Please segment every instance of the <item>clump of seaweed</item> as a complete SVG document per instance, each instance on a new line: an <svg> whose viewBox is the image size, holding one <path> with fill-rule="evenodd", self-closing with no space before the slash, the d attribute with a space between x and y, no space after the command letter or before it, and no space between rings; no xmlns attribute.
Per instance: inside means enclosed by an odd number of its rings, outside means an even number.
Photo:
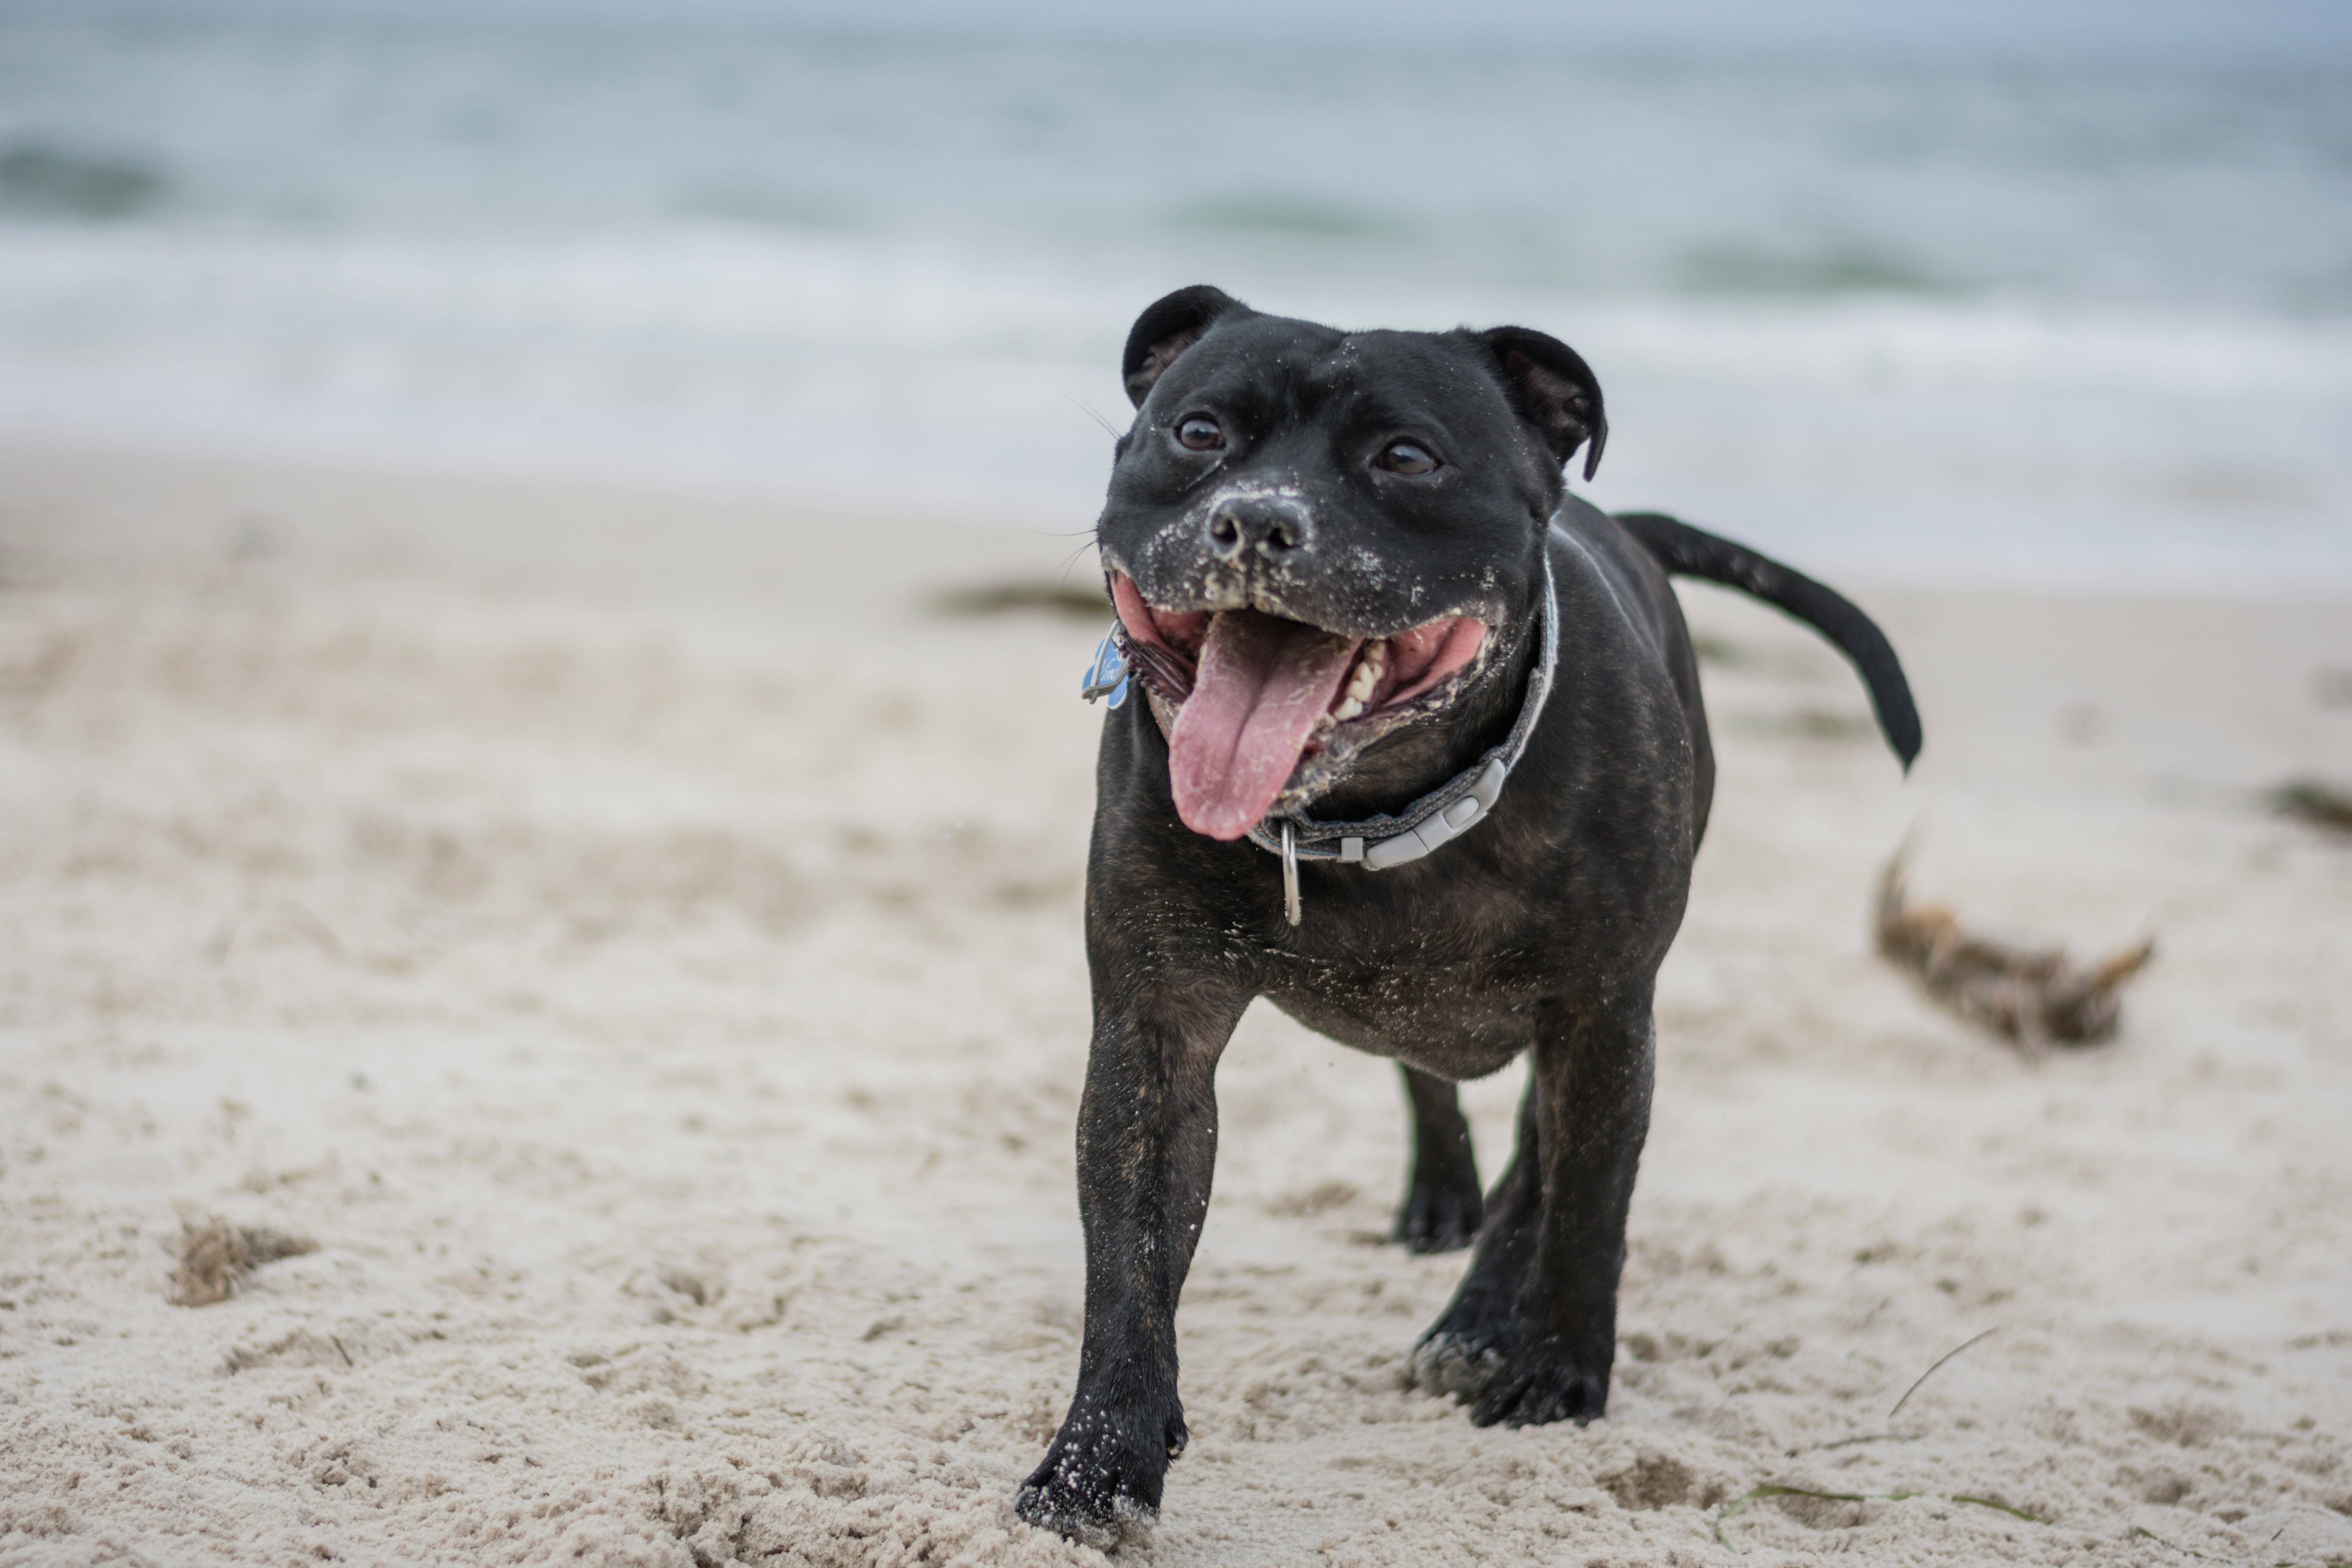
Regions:
<svg viewBox="0 0 2352 1568"><path fill-rule="evenodd" d="M2269 793L2268 800L2274 810L2312 826L2338 832L2352 832L2352 790L2315 780L2298 780L2283 784Z"/></svg>
<svg viewBox="0 0 2352 1568"><path fill-rule="evenodd" d="M2153 937L2087 968L2074 964L2061 948L2022 949L1969 933L1950 910L1934 904L1907 904L1899 852L1882 874L1874 930L1880 953L1915 974L1928 995L1953 1012L2039 1057L2053 1044L2086 1045L2111 1037L2120 1020L2120 986L2152 958Z"/></svg>
<svg viewBox="0 0 2352 1568"><path fill-rule="evenodd" d="M933 613L951 616L982 616L1024 611L1038 611L1098 622L1112 615L1111 604L1098 583L1071 583L1066 580L1016 580L947 588L933 595L929 603Z"/></svg>
<svg viewBox="0 0 2352 1568"><path fill-rule="evenodd" d="M216 1215L200 1225L185 1221L170 1300L175 1304L193 1308L215 1304L235 1294L247 1276L262 1264L316 1251L319 1244L310 1237L266 1227L236 1227Z"/></svg>

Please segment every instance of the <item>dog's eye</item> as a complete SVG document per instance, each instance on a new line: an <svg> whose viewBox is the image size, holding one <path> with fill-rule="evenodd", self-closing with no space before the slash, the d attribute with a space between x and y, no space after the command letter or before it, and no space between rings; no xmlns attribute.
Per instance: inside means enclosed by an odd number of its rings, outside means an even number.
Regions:
<svg viewBox="0 0 2352 1568"><path fill-rule="evenodd" d="M1224 444L1224 437L1219 425L1213 419L1194 415L1181 421L1176 429L1177 438L1183 447L1195 451L1211 451L1222 448Z"/></svg>
<svg viewBox="0 0 2352 1568"><path fill-rule="evenodd" d="M1407 441L1393 442L1383 450L1377 461L1380 467L1401 475L1416 476L1430 473L1439 465L1435 457L1418 444Z"/></svg>

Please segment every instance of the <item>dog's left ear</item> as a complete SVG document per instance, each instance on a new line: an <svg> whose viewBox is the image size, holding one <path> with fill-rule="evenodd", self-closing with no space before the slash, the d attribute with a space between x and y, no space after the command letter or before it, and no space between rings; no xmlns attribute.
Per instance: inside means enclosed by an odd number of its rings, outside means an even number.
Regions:
<svg viewBox="0 0 2352 1568"><path fill-rule="evenodd" d="M1560 463L1567 464L1580 446L1589 445L1582 476L1589 481L1596 471L1608 437L1602 394L1590 367L1577 353L1553 337L1529 329L1507 325L1475 334L1493 358L1517 411L1538 429Z"/></svg>

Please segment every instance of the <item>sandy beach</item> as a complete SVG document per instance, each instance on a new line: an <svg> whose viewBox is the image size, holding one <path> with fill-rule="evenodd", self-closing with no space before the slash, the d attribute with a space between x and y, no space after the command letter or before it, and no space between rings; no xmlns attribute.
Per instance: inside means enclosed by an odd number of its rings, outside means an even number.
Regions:
<svg viewBox="0 0 2352 1568"><path fill-rule="evenodd" d="M972 612L957 589L1096 582L1083 536L585 487L27 447L0 451L0 1563L1046 1564L1102 1559L1015 1521L1008 1500L1059 1422L1076 1362L1081 1267L1070 1140L1089 1026L1079 921L1097 714L1075 691L1103 619L1049 606ZM1217 1192L1180 1322L1192 1444L1140 1564L2352 1563L2352 838L2280 816L2264 793L2298 777L2352 784L2352 604L1927 591L1840 582L1885 625L1915 680L1928 744L1907 782L1870 730L1860 684L1801 628L1714 589L1690 589L1722 772L1687 921L1662 980L1657 1112L1634 1205L1612 1411L1591 1426L1482 1431L1402 1372L1464 1265L1385 1244L1407 1147L1395 1072L1254 1009L1223 1064ZM1868 945L1874 877L1908 834L1912 886L1989 932L2095 953L2156 937L2113 1042L2035 1061L1938 1011ZM173 1300L184 1236L215 1220L311 1241L205 1307ZM1517 1069L1465 1089L1488 1175L1506 1155Z"/></svg>

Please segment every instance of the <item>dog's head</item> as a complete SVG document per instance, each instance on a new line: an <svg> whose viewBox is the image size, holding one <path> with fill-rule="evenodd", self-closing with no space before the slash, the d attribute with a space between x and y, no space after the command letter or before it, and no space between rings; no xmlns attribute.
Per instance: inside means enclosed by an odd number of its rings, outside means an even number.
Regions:
<svg viewBox="0 0 2352 1568"><path fill-rule="evenodd" d="M1171 784L1186 826L1215 839L1238 839L1273 808L1295 809L1332 790L1375 741L1442 720L1523 647L1540 590L1545 529L1563 497L1562 466L1581 447L1589 479L1607 437L1601 394L1586 363L1563 342L1528 329L1352 332L1257 312L1205 285L1177 291L1146 309L1130 331L1121 369L1138 416L1118 444L1098 542L1130 654L1171 726Z"/></svg>

